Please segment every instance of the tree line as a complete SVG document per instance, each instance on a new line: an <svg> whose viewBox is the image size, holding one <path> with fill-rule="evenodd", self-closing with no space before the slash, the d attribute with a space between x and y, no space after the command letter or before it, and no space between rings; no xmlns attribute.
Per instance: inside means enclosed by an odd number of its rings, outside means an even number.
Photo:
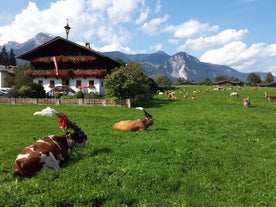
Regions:
<svg viewBox="0 0 276 207"><path fill-rule="evenodd" d="M6 46L3 46L0 53L0 65L2 65L6 66L11 65L16 66L16 57L13 49L10 49L8 52L5 47Z"/></svg>
<svg viewBox="0 0 276 207"><path fill-rule="evenodd" d="M214 82L226 81L237 82L242 82L244 85L245 83L249 85L254 86L261 83L266 83L266 84L275 82L274 81L274 77L272 73L270 72L269 71L266 75L266 76L263 80L260 74L256 73L249 73L248 78L247 76L246 82L242 81L241 81L237 78L232 77L228 77L224 75L219 76L215 77L215 78L213 81L208 77L198 83L198 84L203 85L210 85ZM187 80L182 78L178 78L175 84L180 84L186 82L195 82L192 80Z"/></svg>

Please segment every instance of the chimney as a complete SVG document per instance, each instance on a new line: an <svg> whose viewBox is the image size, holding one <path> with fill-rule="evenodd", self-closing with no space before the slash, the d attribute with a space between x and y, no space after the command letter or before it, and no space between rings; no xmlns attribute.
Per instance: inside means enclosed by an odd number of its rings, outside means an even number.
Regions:
<svg viewBox="0 0 276 207"><path fill-rule="evenodd" d="M91 43L86 43L85 46L90 49L91 49L90 44Z"/></svg>

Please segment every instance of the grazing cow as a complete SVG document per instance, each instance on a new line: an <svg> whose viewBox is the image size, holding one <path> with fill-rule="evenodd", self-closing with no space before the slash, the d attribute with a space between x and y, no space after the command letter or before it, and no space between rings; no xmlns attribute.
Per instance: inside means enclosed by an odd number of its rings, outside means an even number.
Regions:
<svg viewBox="0 0 276 207"><path fill-rule="evenodd" d="M236 92L231 92L230 94L230 98L233 97L239 98L238 97L238 93Z"/></svg>
<svg viewBox="0 0 276 207"><path fill-rule="evenodd" d="M173 99L177 99L177 96L175 95L175 91L166 91L166 95L170 98Z"/></svg>
<svg viewBox="0 0 276 207"><path fill-rule="evenodd" d="M141 107L137 107L136 109L143 110L146 117L145 119L129 120L125 120L114 124L112 128L115 130L127 132L130 131L143 131L147 129L148 127L153 125L154 124L154 120L152 116Z"/></svg>
<svg viewBox="0 0 276 207"><path fill-rule="evenodd" d="M244 107L247 108L250 106L250 98L248 97L246 98L244 98L243 103L244 103Z"/></svg>
<svg viewBox="0 0 276 207"><path fill-rule="evenodd" d="M14 162L14 174L23 177L31 177L33 176L44 167L58 170L60 167L60 163L67 161L70 157L68 151L70 148L71 152L75 146L77 147L84 146L82 147L88 146L87 136L82 130L78 130L73 133L67 132L66 131L66 135L61 136L53 135L43 138L35 142L28 146L19 154Z"/></svg>
<svg viewBox="0 0 276 207"><path fill-rule="evenodd" d="M266 91L265 93L265 97L270 101L276 101L276 95L268 95Z"/></svg>

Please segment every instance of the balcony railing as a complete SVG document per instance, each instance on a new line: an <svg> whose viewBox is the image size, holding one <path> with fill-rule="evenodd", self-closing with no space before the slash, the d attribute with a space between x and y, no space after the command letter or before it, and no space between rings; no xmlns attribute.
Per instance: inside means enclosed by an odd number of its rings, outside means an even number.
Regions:
<svg viewBox="0 0 276 207"><path fill-rule="evenodd" d="M58 63L66 63L83 64L88 64L94 62L96 59L96 57L88 56L57 56L56 59ZM52 64L54 62L53 57L38 57L40 58L36 58L32 60L31 59L31 63L36 64Z"/></svg>
<svg viewBox="0 0 276 207"><path fill-rule="evenodd" d="M25 76L33 78L38 77L45 77L43 78L52 77L92 77L103 77L107 74L106 70L58 70L58 72L55 70L28 70L24 71L24 73Z"/></svg>

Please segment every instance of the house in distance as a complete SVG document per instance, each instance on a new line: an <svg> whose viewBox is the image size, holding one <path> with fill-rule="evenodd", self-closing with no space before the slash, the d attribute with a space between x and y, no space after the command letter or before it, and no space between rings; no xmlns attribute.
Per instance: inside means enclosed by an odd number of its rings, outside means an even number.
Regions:
<svg viewBox="0 0 276 207"><path fill-rule="evenodd" d="M88 43L84 46L78 44L58 36L43 44L29 51L18 56L17 58L29 61L31 66L30 68L24 72L24 75L32 78L34 83L42 84L47 94L50 92L56 87L69 87L76 92L81 90L85 93L91 93L91 92L103 95L106 93L103 85L105 76L111 73L116 68L121 66L121 64L114 60L90 48L90 44Z"/></svg>

